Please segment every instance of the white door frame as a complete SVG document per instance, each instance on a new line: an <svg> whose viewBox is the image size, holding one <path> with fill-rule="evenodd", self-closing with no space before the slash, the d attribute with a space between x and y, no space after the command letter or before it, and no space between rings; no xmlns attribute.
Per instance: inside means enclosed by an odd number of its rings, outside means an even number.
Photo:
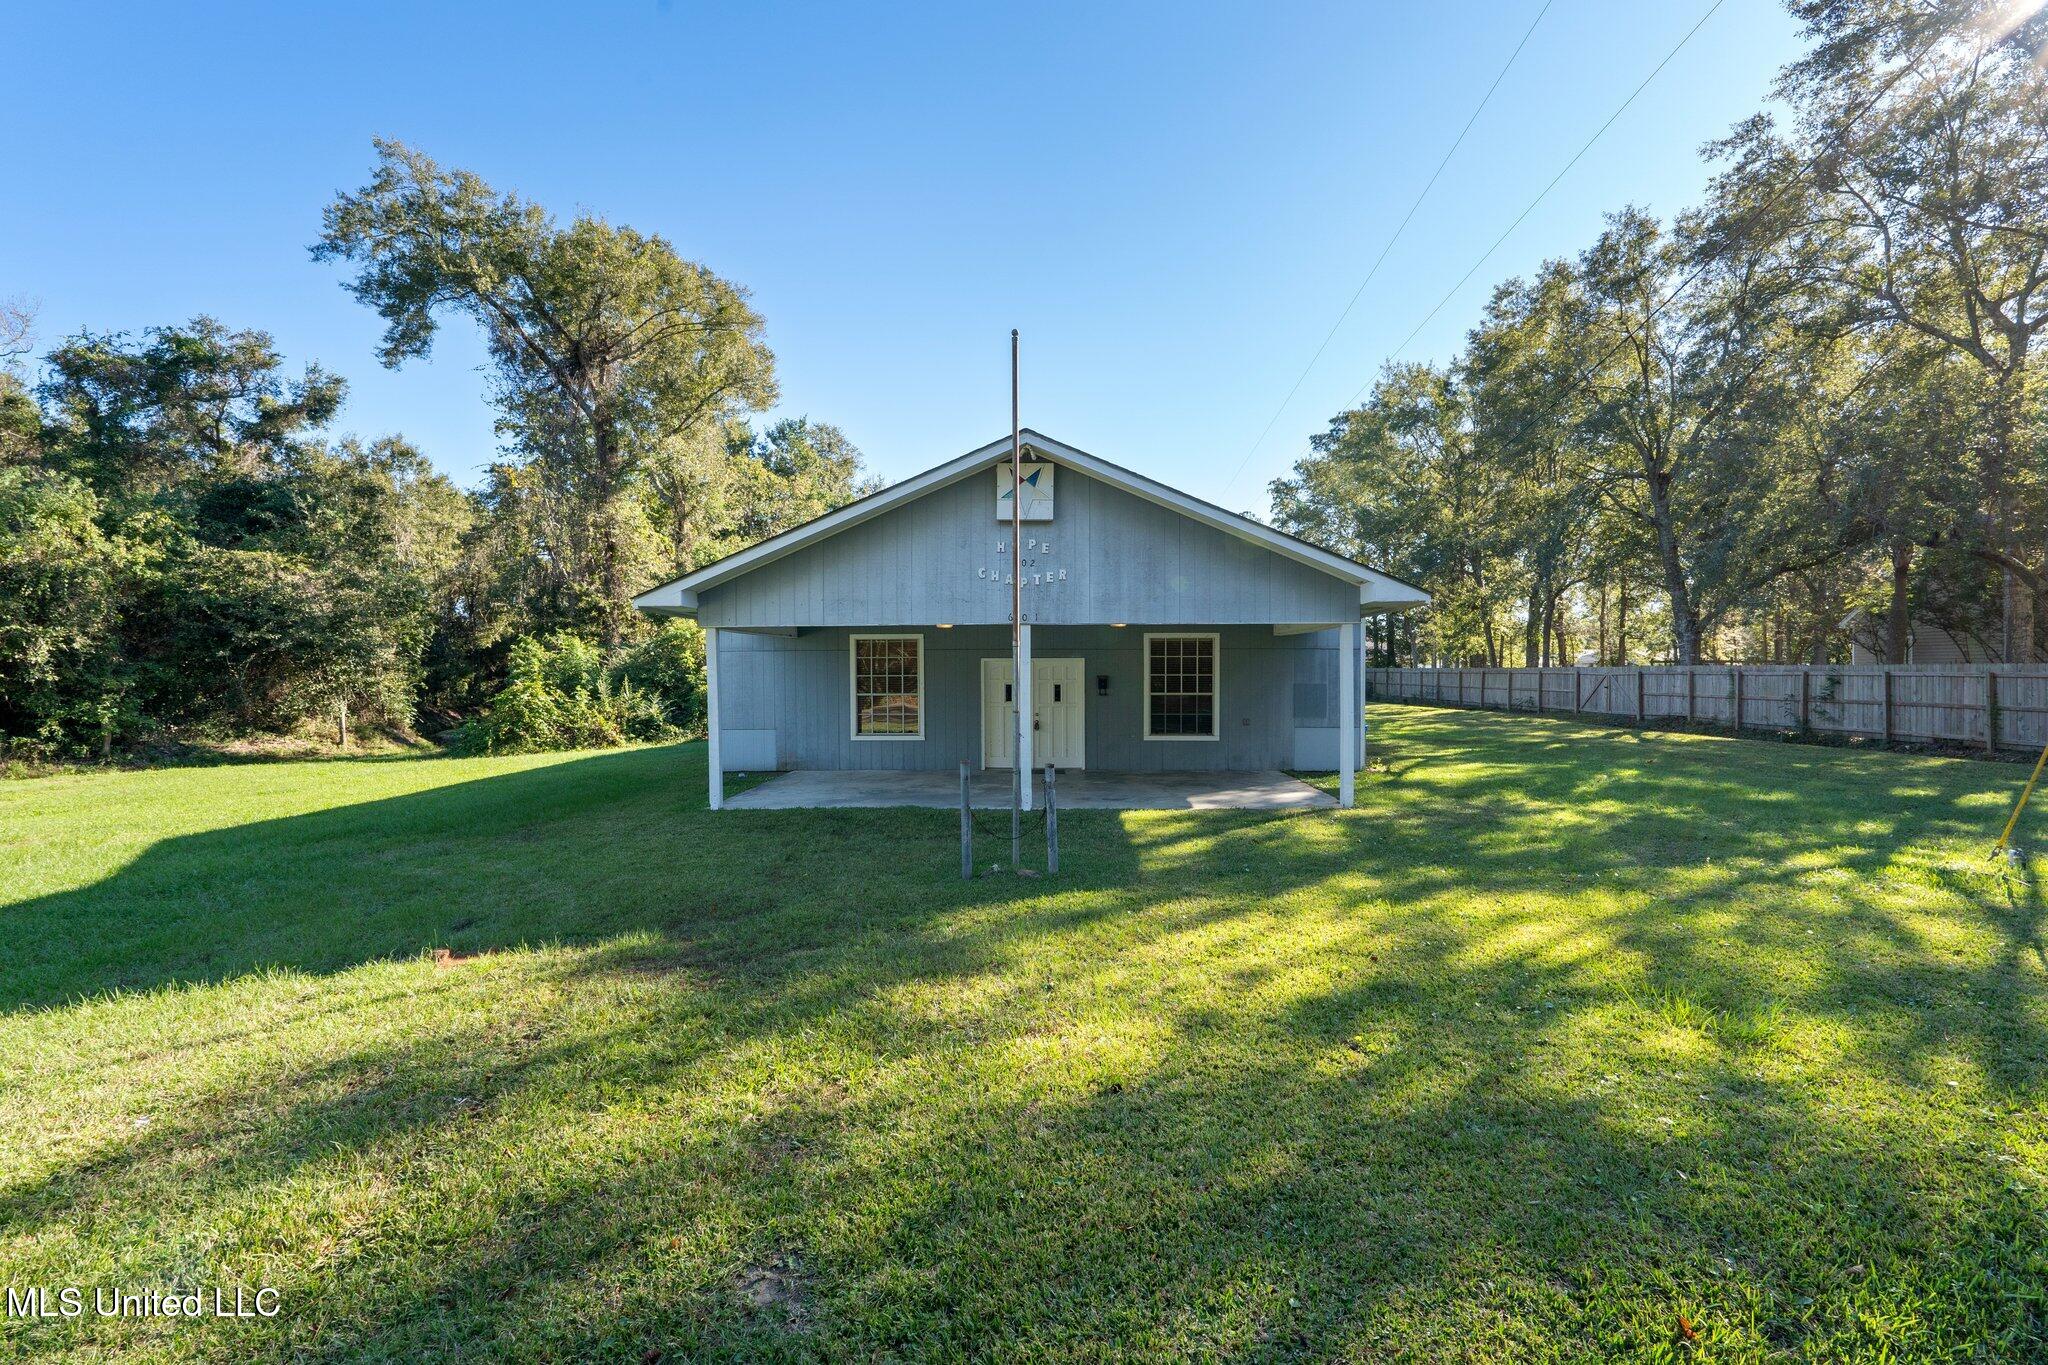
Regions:
<svg viewBox="0 0 2048 1365"><path fill-rule="evenodd" d="M989 676L991 668L1013 667L1014 660L1004 657L984 657L980 662L977 709L980 737L980 768L991 771L988 753L988 724ZM1086 770L1086 671L1085 658L1081 656L1034 657L1030 660L1034 668L1040 664L1069 663L1078 665L1083 691L1076 704L1079 709L1079 743L1082 761L1076 767ZM1013 764L999 771L1010 771L1015 765L1013 754ZM1034 745L1034 761L1038 758Z"/></svg>

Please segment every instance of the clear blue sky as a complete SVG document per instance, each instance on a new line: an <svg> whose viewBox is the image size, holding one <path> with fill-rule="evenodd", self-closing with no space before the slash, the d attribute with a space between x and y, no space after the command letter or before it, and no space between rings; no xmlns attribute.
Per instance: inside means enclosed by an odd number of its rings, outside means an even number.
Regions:
<svg viewBox="0 0 2048 1365"><path fill-rule="evenodd" d="M433 360L390 373L374 361L377 320L306 255L325 201L368 178L373 133L398 137L566 214L583 207L651 232L751 290L778 358L783 410L842 425L884 477L900 478L1007 431L1007 331L1024 331L1026 424L1229 506L1264 513L1266 488L1712 1L1557 0L1388 262L1250 463L1246 454L1542 2L1198 5L760 7L649 2L617 5L33 5L10 14L8 211L0 215L0 293L38 299L43 344L78 328L135 329L204 313L272 332L293 366L314 358L352 382L344 430L405 433L466 484L494 452L477 340L460 321L445 329ZM1632 201L1667 215L1697 198L1706 176L1695 149L1759 106L1798 34L1773 0L1726 0L1689 45L1411 346L1408 359L1448 356L1498 280L1591 240L1602 213Z"/></svg>

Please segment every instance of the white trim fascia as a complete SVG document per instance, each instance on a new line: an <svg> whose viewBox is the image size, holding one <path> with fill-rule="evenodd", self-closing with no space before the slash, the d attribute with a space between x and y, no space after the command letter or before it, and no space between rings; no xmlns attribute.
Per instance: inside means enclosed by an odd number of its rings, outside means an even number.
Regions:
<svg viewBox="0 0 2048 1365"><path fill-rule="evenodd" d="M1372 573L1371 578L1360 586L1360 616L1395 612L1428 606L1433 598L1427 591L1377 573Z"/></svg>
<svg viewBox="0 0 2048 1365"><path fill-rule="evenodd" d="M926 738L927 700L926 674L928 650L921 632L865 632L848 635L849 687L849 736L853 742L915 742ZM889 733L861 734L858 729L857 642L864 640L898 640L911 639L919 641L917 686L919 727L915 734Z"/></svg>
<svg viewBox="0 0 2048 1365"><path fill-rule="evenodd" d="M1146 742L1219 742L1224 723L1221 701L1221 668L1222 652L1219 632L1207 631L1166 630L1142 633L1141 741ZM1207 735L1156 735L1150 732L1150 690L1151 666L1150 641L1156 638L1168 639L1205 638L1212 642L1212 733Z"/></svg>
<svg viewBox="0 0 2048 1365"><path fill-rule="evenodd" d="M1361 605L1368 603L1426 604L1430 595L1345 557L1329 552L1026 428L1022 434L1024 444L1041 457L1064 464L1109 485L1361 587ZM1011 443L1007 436L633 598L634 606L655 615L694 614L698 592L765 564L1000 462L1009 456Z"/></svg>
<svg viewBox="0 0 2048 1365"><path fill-rule="evenodd" d="M682 589L678 580L654 588L631 599L631 605L647 615L657 617L690 617L696 614L698 606L697 593Z"/></svg>

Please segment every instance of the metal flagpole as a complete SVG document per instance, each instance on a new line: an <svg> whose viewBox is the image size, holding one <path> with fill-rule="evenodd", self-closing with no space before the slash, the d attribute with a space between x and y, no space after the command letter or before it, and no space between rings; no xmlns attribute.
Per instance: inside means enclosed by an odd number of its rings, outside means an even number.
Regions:
<svg viewBox="0 0 2048 1365"><path fill-rule="evenodd" d="M1011 334L1012 422L1012 646L1013 680L1011 692L1016 723L1013 736L1012 849L1012 868L1021 867L1021 805L1025 775L1023 769L1023 741L1026 719L1022 703L1025 691L1022 675L1021 628L1021 430L1019 414L1019 333L1014 327Z"/></svg>

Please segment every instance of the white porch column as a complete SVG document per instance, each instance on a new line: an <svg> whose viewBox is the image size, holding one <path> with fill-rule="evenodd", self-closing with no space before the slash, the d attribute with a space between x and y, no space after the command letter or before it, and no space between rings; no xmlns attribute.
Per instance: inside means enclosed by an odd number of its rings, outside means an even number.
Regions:
<svg viewBox="0 0 2048 1365"><path fill-rule="evenodd" d="M1366 651L1362 649L1360 685L1358 691L1359 711L1357 767L1360 772L1368 770L1370 757L1370 728L1369 705L1371 682L1370 672L1366 669Z"/></svg>
<svg viewBox="0 0 2048 1365"><path fill-rule="evenodd" d="M1339 673L1340 711L1339 803L1342 808L1353 808L1355 804L1355 766L1359 735L1357 712L1357 662L1359 635L1359 623L1352 622L1341 626Z"/></svg>
<svg viewBox="0 0 2048 1365"><path fill-rule="evenodd" d="M1031 625L1023 622L1019 627L1019 642L1015 686L1018 720L1018 740L1015 758L1021 777L1021 808L1027 811L1033 808L1034 769L1033 762L1034 717L1031 687Z"/></svg>
<svg viewBox="0 0 2048 1365"><path fill-rule="evenodd" d="M706 682L708 777L708 803L711 810L723 809L723 782L719 677L719 628L707 626L703 628L706 654Z"/></svg>

